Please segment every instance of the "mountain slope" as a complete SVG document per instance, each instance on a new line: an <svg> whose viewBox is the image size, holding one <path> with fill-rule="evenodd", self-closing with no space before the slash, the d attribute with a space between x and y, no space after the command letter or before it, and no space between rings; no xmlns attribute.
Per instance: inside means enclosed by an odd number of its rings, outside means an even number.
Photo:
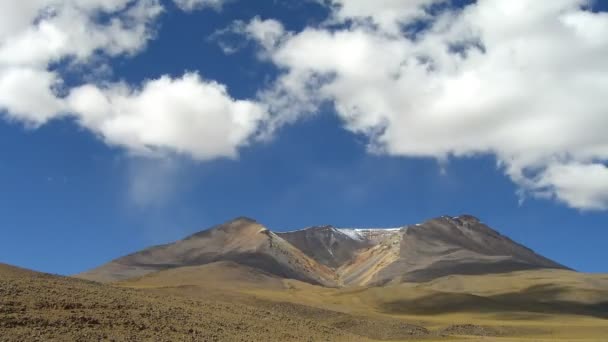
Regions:
<svg viewBox="0 0 608 342"><path fill-rule="evenodd" d="M178 267L202 265L218 261L230 261L256 268L277 276L296 279L315 284L330 286L335 284L334 274L331 270L312 259L290 244L255 221L245 218L238 218L170 244L154 247L120 258L100 267L75 276L79 278L103 282L110 282L128 279L159 271Z"/></svg>
<svg viewBox="0 0 608 342"><path fill-rule="evenodd" d="M240 218L214 227L171 244L153 247L118 259L93 270L77 275L81 278L103 282L121 281L168 269L203 265L221 261L227 261L250 267L280 278L289 278L326 286L351 286L380 285L391 283L427 281L447 275L466 275L499 273L522 270L551 268L567 269L561 265L539 255L493 230L473 216L466 215L458 217L443 216L420 224L389 229L339 229L332 226L318 226L295 231L274 233L252 219Z"/></svg>
<svg viewBox="0 0 608 342"><path fill-rule="evenodd" d="M285 288L284 279L256 268L247 266L230 261L219 261L197 266L186 266L168 269L163 271L150 273L140 277L136 277L116 284L122 286L148 288L198 286L209 288L220 287L225 290L235 288L257 288L273 290Z"/></svg>
<svg viewBox="0 0 608 342"><path fill-rule="evenodd" d="M317 261L331 268L336 272L340 285L374 285L412 281L425 281L451 274L484 274L499 273L522 270L550 268L565 269L565 267L539 255L495 231L472 216L464 215L459 217L442 216L417 225L394 229L338 229L331 226L313 227L292 232L278 233L283 238Z"/></svg>
<svg viewBox="0 0 608 342"><path fill-rule="evenodd" d="M238 301L220 301L213 297L185 297L167 293L123 288L71 278L40 273L0 264L0 341L17 341L300 341L304 340L323 341L367 341L368 339L328 325L314 317L304 317L298 312L279 306L279 310L272 310L255 302L244 304Z"/></svg>
<svg viewBox="0 0 608 342"><path fill-rule="evenodd" d="M371 247L374 244L369 241L361 239L355 239L350 235L339 230L331 226L321 226L317 227L312 227L296 231L277 233L277 235L284 239L313 259L322 264L332 268L336 268L349 261L362 249Z"/></svg>
<svg viewBox="0 0 608 342"><path fill-rule="evenodd" d="M500 273L521 270L550 268L561 269L567 268L540 255L500 234L469 214L458 217L450 217L446 216L430 220L425 223L409 227L403 231L396 260L377 274L371 282L378 283L410 281L425 281L451 274L481 274Z"/></svg>

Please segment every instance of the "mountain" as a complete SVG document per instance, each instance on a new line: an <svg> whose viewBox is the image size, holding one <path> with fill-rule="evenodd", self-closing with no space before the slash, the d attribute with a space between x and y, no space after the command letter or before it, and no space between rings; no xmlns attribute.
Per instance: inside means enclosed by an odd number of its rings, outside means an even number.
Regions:
<svg viewBox="0 0 608 342"><path fill-rule="evenodd" d="M222 261L243 265L275 277L300 280L307 283L332 287L395 284L406 282L422 282L448 275L476 275L538 269L567 269L566 267L539 255L495 231L473 216L464 215L457 217L442 216L420 224L386 229L343 229L330 226L317 226L289 232L272 232L254 220L247 218L239 218L203 231L176 242L165 245L152 247L115 260L97 268L75 276L80 278L102 282L122 281L169 269L199 266Z"/></svg>
<svg viewBox="0 0 608 342"><path fill-rule="evenodd" d="M359 250L373 246L372 242L365 239L352 238L353 236L331 226L318 226L290 232L277 233L277 235L285 240L319 263L331 268L336 268L354 258Z"/></svg>
<svg viewBox="0 0 608 342"><path fill-rule="evenodd" d="M424 223L408 227L403 230L399 243L392 245L391 251L396 254L395 259L392 263L377 272L371 281L378 283L412 281L425 281L452 274L468 275L511 272L512 271L547 268L552 269L567 269L566 267L544 257L502 235L489 227L473 216L465 215L458 217L445 216L430 220Z"/></svg>
<svg viewBox="0 0 608 342"><path fill-rule="evenodd" d="M315 284L330 286L336 283L334 272L329 268L318 263L313 259L258 223L248 218L238 218L226 223L215 226L210 229L195 234L174 243L153 247L120 258L93 270L77 275L78 278L103 282L110 282L124 280L163 270L180 267L202 265L219 261L230 261L256 268L271 274L286 278L292 278Z"/></svg>

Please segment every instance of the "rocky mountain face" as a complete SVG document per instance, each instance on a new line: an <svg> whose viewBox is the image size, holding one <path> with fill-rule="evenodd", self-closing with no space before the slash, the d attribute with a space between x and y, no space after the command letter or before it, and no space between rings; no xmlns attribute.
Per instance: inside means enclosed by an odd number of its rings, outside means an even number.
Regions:
<svg viewBox="0 0 608 342"><path fill-rule="evenodd" d="M539 255L495 231L471 215L456 217L445 216L433 219L421 224L387 229L341 229L330 226L312 227L296 231L275 233L253 220L246 218L239 218L198 233L173 243L154 247L120 258L93 270L77 275L77 277L102 282L114 282L142 276L150 273L173 268L202 265L220 261L228 261L247 266L278 277L295 279L314 284L333 287L338 286L380 285L391 283L425 281L451 274L475 274L498 273L520 270L550 268L564 269L565 267Z"/></svg>
<svg viewBox="0 0 608 342"><path fill-rule="evenodd" d="M445 216L430 220L422 224L411 226L404 229L394 252L397 256L394 262L381 270L373 277L372 282L380 283L406 281L425 281L452 274L470 274L500 273L521 270L547 268L565 268L564 266L541 256L495 231L472 216L466 215L458 217L451 217Z"/></svg>
<svg viewBox="0 0 608 342"><path fill-rule="evenodd" d="M77 277L102 282L110 282L124 280L154 272L179 267L201 265L219 261L230 261L259 269L280 277L296 279L315 284L330 286L336 283L334 272L327 267L318 263L313 259L258 223L248 218L239 218L211 228L170 244L152 247L115 260L96 269L77 275Z"/></svg>
<svg viewBox="0 0 608 342"><path fill-rule="evenodd" d="M331 268L337 268L353 259L360 250L366 248L373 246L373 242L366 239L361 239L355 238L331 226L322 226L318 227L312 227L296 231L279 233L276 234L319 263Z"/></svg>

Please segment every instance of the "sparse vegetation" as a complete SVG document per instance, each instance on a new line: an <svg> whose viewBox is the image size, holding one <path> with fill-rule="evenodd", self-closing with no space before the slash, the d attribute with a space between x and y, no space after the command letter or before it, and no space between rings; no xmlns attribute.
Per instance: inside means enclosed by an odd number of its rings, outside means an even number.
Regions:
<svg viewBox="0 0 608 342"><path fill-rule="evenodd" d="M134 253L79 276L111 283L105 284L73 278L53 276L0 265L0 341L322 341L435 341L439 340L492 341L605 341L608 334L608 276L582 274L567 269L500 235L473 218L456 219L443 217L417 227L380 232L373 230L345 232L326 226L279 236L254 221L242 218L194 235L180 241Z"/></svg>

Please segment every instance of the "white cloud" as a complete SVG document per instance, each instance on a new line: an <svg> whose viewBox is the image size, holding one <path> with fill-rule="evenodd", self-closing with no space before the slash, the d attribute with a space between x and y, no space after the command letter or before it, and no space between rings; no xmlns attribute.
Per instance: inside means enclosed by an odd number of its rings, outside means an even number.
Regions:
<svg viewBox="0 0 608 342"><path fill-rule="evenodd" d="M255 134L265 115L263 105L250 101L232 99L224 86L216 82L201 79L197 73L186 73L180 78L163 77L145 82L141 87L120 83L100 85L86 84L70 89L66 88L58 71L51 69L53 63L66 61L85 70L95 67L94 62L99 55L110 57L135 54L144 49L148 41L154 37L154 22L163 10L158 0L32 0L28 1L5 1L0 4L3 19L0 23L0 109L9 119L22 121L35 128L54 118L71 115L84 127L88 128L109 144L121 146L133 152L147 154L168 152L185 154L200 160L222 157L235 157L238 147L246 144L251 136ZM175 1L185 10L193 10L207 6L219 8L221 1L214 0L198 1ZM103 22L97 20L101 16L106 16Z"/></svg>
<svg viewBox="0 0 608 342"><path fill-rule="evenodd" d="M272 19L262 20L258 17L256 17L248 23L244 28L244 33L248 35L253 39L259 42L265 49L270 50L276 47L284 36L285 32L283 25L278 21Z"/></svg>
<svg viewBox="0 0 608 342"><path fill-rule="evenodd" d="M362 1L344 0L334 10L334 17L340 20L353 19L345 28L310 27L298 33L285 33L275 48L259 39L274 63L285 71L273 88L262 93L274 112L287 113L292 117L316 110L322 101L331 102L349 130L369 135L374 150L394 155L431 157L443 159L449 156L494 154L509 176L526 192L540 196L553 196L573 207L584 209L605 209L606 186L593 187L575 178L581 170L595 170L597 180L602 179L597 162L608 160L608 102L604 100L608 85L608 14L588 12L582 8L589 2L581 0L559 0L548 2L524 0L480 1L461 10L446 10L429 21L429 28L417 33L415 38L396 29L424 15L423 7L434 1L386 1L394 11L390 13ZM275 114L277 123L288 122L283 114ZM365 18L376 23L375 28L364 22Z"/></svg>
<svg viewBox="0 0 608 342"><path fill-rule="evenodd" d="M539 191L546 191L550 194L552 194L559 200L575 208L583 208L591 210L608 210L608 167L601 164L589 164L571 163L569 164L562 164L550 165L539 177L535 185Z"/></svg>
<svg viewBox="0 0 608 342"><path fill-rule="evenodd" d="M608 83L608 14L584 11L589 0L557 0L546 2L530 0L481 0L461 10L444 10L439 14L427 12L430 5L449 3L443 0L382 1L330 0L331 21L296 33L286 32L280 21L255 19L239 26L240 32L259 42L263 52L260 57L273 61L283 72L272 88L261 90L258 101L232 99L224 86L189 72L178 78L162 77L137 86L125 84L87 84L66 90L60 73L49 66L62 60L85 68L100 55L108 57L137 54L155 34L154 25L163 9L158 0L32 0L0 2L0 109L6 117L35 126L68 114L109 143L140 153L179 152L200 160L235 156L239 147L247 144L262 126L270 131L317 109L322 102L331 102L348 130L369 135L372 149L392 155L434 157L442 160L450 156L494 154L508 176L529 194L556 198L572 207L595 210L607 209L606 166L608 159L608 102L604 99ZM219 9L224 1L202 0L175 0L178 6L187 11L208 7Z"/></svg>
<svg viewBox="0 0 608 342"><path fill-rule="evenodd" d="M65 108L63 101L56 96L53 89L62 83L55 73L44 70L21 67L18 68L0 69L0 111L7 111L8 115L11 119L24 121L29 125L36 126L58 115Z"/></svg>
<svg viewBox="0 0 608 342"><path fill-rule="evenodd" d="M64 115L67 108L64 99L58 95L62 90L62 76L49 69L50 64L72 58L73 63L86 65L90 58L100 52L110 56L135 53L145 47L146 43L153 35L150 25L163 9L156 0L142 0L135 2L128 0L95 1L87 0L32 0L30 1L5 1L0 4L1 19L0 24L0 109L13 120L21 120L33 125L40 125L55 117ZM94 19L101 14L107 14L111 16L110 20L102 25Z"/></svg>
<svg viewBox="0 0 608 342"><path fill-rule="evenodd" d="M46 69L49 63L56 62L68 57L74 58L79 62L84 62L95 53L100 51L112 56L123 54L132 54L142 49L153 33L149 26L162 10L157 0L141 0L131 4L130 0L96 1L73 0L69 1L48 1L34 2L39 5L36 9L29 1L11 2L3 5L3 17L16 17L6 25L0 33L0 68L5 68L24 65ZM102 25L96 21L96 16L102 13L110 14L112 19Z"/></svg>
<svg viewBox="0 0 608 342"><path fill-rule="evenodd" d="M368 22L378 27L385 32L398 35L404 26L415 20L421 20L430 18L425 9L434 4L447 2L450 0L378 0L374 1L362 0L331 0L326 2L332 9L333 21L343 22L346 20L353 20L360 24L367 24Z"/></svg>
<svg viewBox="0 0 608 342"><path fill-rule="evenodd" d="M225 87L215 82L202 80L197 74L187 73L182 78L174 79L164 76L159 79L146 82L141 90L134 90L124 85L114 85L104 89L90 85L74 89L67 99L70 108L77 114L81 124L102 136L108 143L126 147L134 152L149 153L171 151L189 155L196 159L203 160L221 157L234 157L237 153L237 148L247 143L249 138L255 134L266 115L263 107L255 102L233 99L228 95Z"/></svg>
<svg viewBox="0 0 608 342"><path fill-rule="evenodd" d="M181 9L185 11L192 11L205 8L213 8L217 10L221 9L224 4L230 0L174 0L175 4Z"/></svg>
<svg viewBox="0 0 608 342"><path fill-rule="evenodd" d="M261 44L263 48L262 52L271 50L275 48L285 36L285 30L283 26L279 21L272 19L262 20L256 16L247 23L243 21L239 20L233 22L228 27L217 30L209 36L209 41L216 41L225 54L231 54L235 53L247 45L247 41L243 37ZM265 58L261 54L260 58Z"/></svg>

